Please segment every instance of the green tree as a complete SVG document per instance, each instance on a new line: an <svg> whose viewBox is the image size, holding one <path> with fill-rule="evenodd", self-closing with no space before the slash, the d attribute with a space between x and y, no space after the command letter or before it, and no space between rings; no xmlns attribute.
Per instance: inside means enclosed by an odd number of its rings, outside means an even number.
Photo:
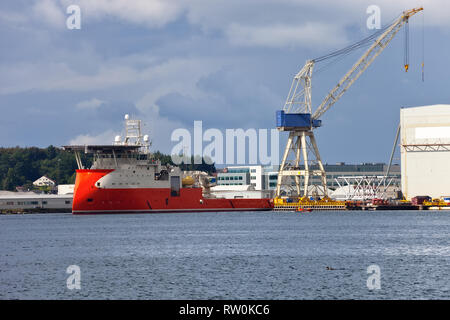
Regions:
<svg viewBox="0 0 450 320"><path fill-rule="evenodd" d="M9 168L6 175L2 181L2 188L5 190L14 190L15 186L16 186L14 170L13 168Z"/></svg>

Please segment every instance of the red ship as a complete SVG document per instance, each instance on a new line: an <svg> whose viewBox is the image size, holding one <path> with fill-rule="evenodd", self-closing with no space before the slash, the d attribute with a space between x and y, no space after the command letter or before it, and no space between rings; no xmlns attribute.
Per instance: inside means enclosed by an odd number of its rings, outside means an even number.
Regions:
<svg viewBox="0 0 450 320"><path fill-rule="evenodd" d="M113 145L82 145L64 146L65 150L74 152L78 167L76 171L76 178L72 209L73 214L144 213L177 212L208 211L242 211L269 210L273 209L273 201L269 198L242 198L228 199L214 197L209 191L209 185L204 183L204 176L201 182L195 184L191 176L185 176L179 167L164 166L158 161L153 159L149 150L148 136L141 136L141 120L130 120L126 114L126 137L123 142L118 135ZM84 169L80 156L81 152L93 154L93 163L90 169Z"/></svg>

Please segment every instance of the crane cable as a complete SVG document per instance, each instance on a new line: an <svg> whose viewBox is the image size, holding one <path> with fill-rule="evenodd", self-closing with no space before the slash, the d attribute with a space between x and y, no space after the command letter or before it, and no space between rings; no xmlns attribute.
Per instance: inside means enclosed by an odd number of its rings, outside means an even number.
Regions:
<svg viewBox="0 0 450 320"><path fill-rule="evenodd" d="M323 61L340 55L348 53L355 50L366 46L372 42L374 40L375 40L393 24L398 18L398 16L386 25L371 35L365 38L346 47L335 51L325 55L312 59L315 63Z"/></svg>
<svg viewBox="0 0 450 320"><path fill-rule="evenodd" d="M368 42L350 51L348 51L339 55L338 55L332 60L326 64L315 70L314 73L316 76L320 74L325 70L326 70L331 66L335 65L342 60L349 56L353 53L357 51L357 49L361 49L369 47L372 43L370 42ZM325 60L320 60L323 61Z"/></svg>
<svg viewBox="0 0 450 320"><path fill-rule="evenodd" d="M409 20L407 17L406 20L404 28L405 31L404 36L404 64L405 72L408 72L409 66Z"/></svg>
<svg viewBox="0 0 450 320"><path fill-rule="evenodd" d="M313 62L316 63L324 61L332 58L336 58L330 62L318 69L314 72L316 75L320 73L337 62L348 56L349 54L358 50L358 49L365 48L369 47L373 42L375 40L393 24L397 20L399 16L393 19L387 24L373 34L346 47L332 52L328 54L312 59Z"/></svg>
<svg viewBox="0 0 450 320"><path fill-rule="evenodd" d="M329 61L324 65L314 70L314 75L317 76L321 74L332 66L335 66L336 64L352 54L356 52L360 49L366 48L373 44L374 39L375 40L391 26L399 17L398 15L389 22L375 32L369 36L358 41L344 48L337 50L325 55L312 59L316 63L325 61L331 58L331 61ZM312 89L314 86L312 84Z"/></svg>
<svg viewBox="0 0 450 320"><path fill-rule="evenodd" d="M424 44L425 38L425 32L424 23L425 25L424 16L424 11L422 14L422 66L422 82L424 82L424 69L425 51L425 42Z"/></svg>
<svg viewBox="0 0 450 320"><path fill-rule="evenodd" d="M336 62L340 61L346 57L351 53L359 49L367 47L371 45L373 40L375 40L384 32L397 20L399 16L395 18L383 27L371 35L365 38L346 47L316 58L312 60L315 63L321 62L332 58L336 58L320 68L315 70L314 74L318 75L336 63ZM405 47L404 52L404 64L405 72L409 71L409 18L406 18L405 29L405 36L404 43ZM422 81L424 81L424 16L422 16Z"/></svg>
<svg viewBox="0 0 450 320"><path fill-rule="evenodd" d="M372 40L376 39L389 25L381 29L368 37L365 38L351 45L339 50L333 52L323 56L313 59L315 63L323 61L340 55L345 54L362 47L368 43Z"/></svg>

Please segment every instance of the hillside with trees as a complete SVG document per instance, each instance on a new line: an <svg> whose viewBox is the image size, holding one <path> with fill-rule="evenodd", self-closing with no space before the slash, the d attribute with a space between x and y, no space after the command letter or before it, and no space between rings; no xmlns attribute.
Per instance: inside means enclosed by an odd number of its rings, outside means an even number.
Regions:
<svg viewBox="0 0 450 320"><path fill-rule="evenodd" d="M13 148L0 148L0 189L14 191L17 186L22 186L26 189L32 189L34 181L44 175L53 180L58 184L73 184L75 181L75 171L77 168L76 160L73 154L53 146L45 148L30 147L26 148L17 147ZM201 164L183 164L180 166L182 170L199 170L211 173L216 171L214 164L209 165L204 162ZM170 155L166 155L158 151L152 154L154 158L160 160L162 164L169 164L173 165ZM88 168L92 162L90 155L81 154L83 162Z"/></svg>

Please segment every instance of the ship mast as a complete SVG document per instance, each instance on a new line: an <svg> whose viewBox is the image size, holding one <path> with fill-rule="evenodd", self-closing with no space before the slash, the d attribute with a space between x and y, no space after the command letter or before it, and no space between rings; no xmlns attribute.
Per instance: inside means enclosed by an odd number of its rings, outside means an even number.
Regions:
<svg viewBox="0 0 450 320"><path fill-rule="evenodd" d="M143 135L141 130L142 124L141 120L134 119L130 119L130 117L127 113L124 118L125 122L125 139L122 141L120 136L116 136L114 143L116 145L134 145L141 146L144 154L148 154L151 143L148 135Z"/></svg>

